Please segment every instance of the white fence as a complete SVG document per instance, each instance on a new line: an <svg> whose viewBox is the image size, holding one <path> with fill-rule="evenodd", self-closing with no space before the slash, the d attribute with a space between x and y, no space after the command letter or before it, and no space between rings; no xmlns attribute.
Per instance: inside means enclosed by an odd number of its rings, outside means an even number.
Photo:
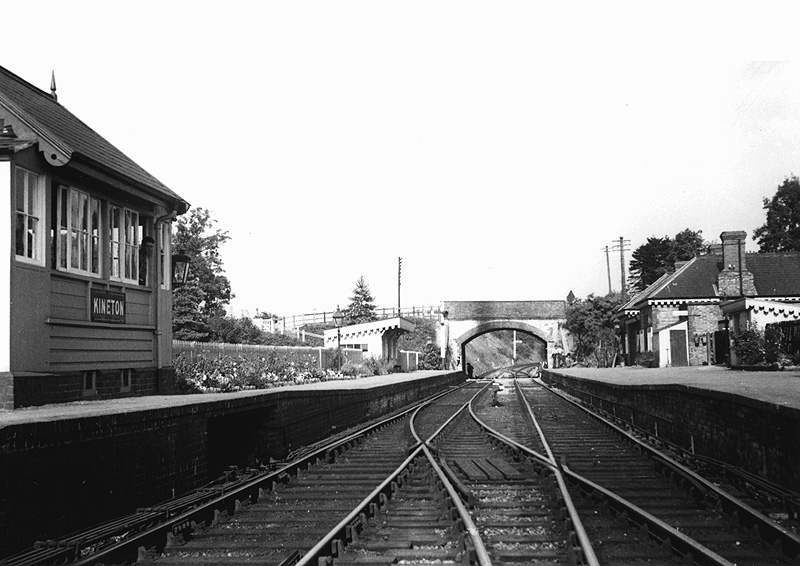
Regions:
<svg viewBox="0 0 800 566"><path fill-rule="evenodd" d="M325 311L280 317L269 319L256 318L252 320L265 331L276 333L298 332L304 325L323 325L332 324L334 311ZM397 307L383 308L375 308L378 319L401 317L408 317L438 319L440 311L440 306L414 306L401 308L398 312Z"/></svg>

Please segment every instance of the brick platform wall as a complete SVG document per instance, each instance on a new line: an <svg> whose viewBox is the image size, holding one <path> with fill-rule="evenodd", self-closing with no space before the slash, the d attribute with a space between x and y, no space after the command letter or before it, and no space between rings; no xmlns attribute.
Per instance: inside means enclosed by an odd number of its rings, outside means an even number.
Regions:
<svg viewBox="0 0 800 566"><path fill-rule="evenodd" d="M800 481L800 411L722 392L717 392L676 385L655 385L621 386L544 371L543 378L547 382L587 403L597 406L644 429L688 450L693 444L696 453L714 458L743 468L796 491Z"/></svg>
<svg viewBox="0 0 800 566"><path fill-rule="evenodd" d="M193 490L213 479L230 465L246 466L271 458L282 459L288 452L321 439L334 431L368 420L464 380L462 373L456 372L415 380L406 380L366 389L274 389L259 395L224 395L212 400L166 408L6 426L0 429L0 558L31 546L37 540L52 538Z"/></svg>

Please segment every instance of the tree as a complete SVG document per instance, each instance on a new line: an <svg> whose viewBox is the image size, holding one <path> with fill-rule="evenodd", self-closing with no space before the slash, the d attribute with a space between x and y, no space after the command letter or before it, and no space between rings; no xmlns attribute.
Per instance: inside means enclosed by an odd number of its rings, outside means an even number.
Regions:
<svg viewBox="0 0 800 566"><path fill-rule="evenodd" d="M438 323L436 320L413 317L408 318L416 326L413 332L402 334L398 339L398 348L402 350L423 352L426 345L433 343L435 344L437 340L437 328Z"/></svg>
<svg viewBox="0 0 800 566"><path fill-rule="evenodd" d="M672 247L668 259L673 269L676 262L689 260L698 255L708 252L708 245L704 240L702 236L702 230L694 231L687 228L676 234L672 243Z"/></svg>
<svg viewBox="0 0 800 566"><path fill-rule="evenodd" d="M196 341L204 342L209 340L211 332L208 317L201 312L202 294L197 280L189 280L183 287L173 293L173 338L177 340Z"/></svg>
<svg viewBox="0 0 800 566"><path fill-rule="evenodd" d="M569 331L575 342L575 348L574 355L579 362L588 363L593 356L595 364L601 366L610 365L615 351L614 338L614 316L616 312L622 305L625 299L623 295L618 292L599 297L591 294L584 300L579 299L567 306L566 319L564 327Z"/></svg>
<svg viewBox="0 0 800 566"><path fill-rule="evenodd" d="M669 256L672 250L672 242L668 236L663 238L649 237L647 242L633 251L630 263L630 270L629 283L633 291L638 292L643 290L670 270Z"/></svg>
<svg viewBox="0 0 800 566"><path fill-rule="evenodd" d="M262 330L254 324L252 320L247 317L235 318L231 316L215 316L210 319L211 341L217 342L249 344L266 344L267 338Z"/></svg>
<svg viewBox="0 0 800 566"><path fill-rule="evenodd" d="M675 235L674 240L667 236L662 238L654 237L648 238L646 243L634 250L630 264L629 283L633 292L642 291L665 274L674 270L676 262L688 260L708 250L702 235L702 230L696 232L687 228Z"/></svg>
<svg viewBox="0 0 800 566"><path fill-rule="evenodd" d="M375 311L374 299L371 294L368 286L364 280L362 274L357 281L356 286L353 290L353 294L350 298L350 304L344 312L349 324L356 324L378 320Z"/></svg>
<svg viewBox="0 0 800 566"><path fill-rule="evenodd" d="M198 208L179 218L173 244L174 249L187 253L192 259L187 284L174 290L173 313L173 332L176 339L211 340L210 322L212 318L225 316L224 306L228 304L233 296L230 283L224 273L219 247L230 238L227 232L212 228L216 222L211 219L209 210Z"/></svg>
<svg viewBox="0 0 800 566"><path fill-rule="evenodd" d="M763 207L766 212L766 223L755 230L753 236L759 244L761 252L800 251L800 181L797 176L789 175L778 188L776 193L771 200L766 198L763 199Z"/></svg>

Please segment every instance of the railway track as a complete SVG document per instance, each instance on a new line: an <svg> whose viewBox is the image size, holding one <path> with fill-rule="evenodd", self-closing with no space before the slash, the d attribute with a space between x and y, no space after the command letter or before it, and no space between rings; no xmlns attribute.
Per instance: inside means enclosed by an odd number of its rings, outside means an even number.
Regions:
<svg viewBox="0 0 800 566"><path fill-rule="evenodd" d="M756 511L677 462L666 457L609 421L590 415L583 409L528 379L518 390L508 388L496 397L496 406L483 408L480 412L483 417L521 444L543 447L542 439L533 440L535 426L528 428L518 426L529 404L549 449L549 457L565 471L585 526L601 561L613 564L666 558L663 551L660 557L637 542L655 542L671 556L691 554L696 563L718 563L763 565L796 563L800 549L800 540L789 531L769 519L769 513ZM634 525L638 531L631 532L621 528L622 524ZM603 508L597 509L596 500L604 502Z"/></svg>
<svg viewBox="0 0 800 566"><path fill-rule="evenodd" d="M601 422L529 378L521 386L502 388L491 382L472 382L359 431L345 432L329 441L297 452L297 459L258 477L229 478L226 492L133 535L123 542L70 561L80 565L129 563L180 564L354 565L421 564L616 564L710 564L790 564L800 551L789 533L771 531L740 507L733 512L729 498L713 491L698 477L631 442L636 440L610 422ZM7 561L7 565L64 563L63 555L56 561ZM741 528L736 521L756 528Z"/></svg>
<svg viewBox="0 0 800 566"><path fill-rule="evenodd" d="M585 557L592 550L583 548L577 543L560 487L547 466L522 460L492 442L487 434L475 421L465 402L460 406L451 398L448 411L453 416L435 430L429 412L415 415L410 429L427 459L424 476L419 474L408 490L402 488L380 515L375 524L370 524L334 563L382 564L397 563L467 563L487 565L492 563L517 564L594 564ZM465 531L469 536L460 541L452 533ZM442 522L442 513L454 523L452 527ZM484 398L488 393L484 390L474 397Z"/></svg>
<svg viewBox="0 0 800 566"><path fill-rule="evenodd" d="M437 443L439 454L470 507L471 514L493 563L516 564L565 564L576 563L582 550L573 547L573 538L563 500L555 477L546 466L518 458L494 443L468 413L463 413L454 424Z"/></svg>
<svg viewBox="0 0 800 566"><path fill-rule="evenodd" d="M409 482L419 482L420 456L409 456L409 449L415 444L409 429L410 412L338 452L326 452L327 457L292 475L288 482L228 516L222 516L177 540L173 538L154 561L160 564L289 564L299 561L314 562L313 558L335 556L341 561L345 544L360 539L359 534L377 520L381 509L387 509L394 494ZM427 426L436 427L449 416L454 403L457 407L474 394L475 385L450 393L418 409L425 414ZM403 560L435 558L441 554L437 545L414 545L414 537L405 547L396 547L393 555ZM439 529L453 529L443 511L437 514ZM448 547L457 548L448 540Z"/></svg>
<svg viewBox="0 0 800 566"><path fill-rule="evenodd" d="M249 470L236 474L234 481L224 480L194 493L137 511L125 517L53 539L40 541L31 549L1 560L1 566L33 566L70 563L83 564L114 564L158 558L166 560L165 548L177 548L196 540L194 535L205 535L213 526L221 529L208 537L219 536L220 549L214 550L212 544L196 553L207 557L206 562L213 562L215 553L220 554L226 530L231 531L230 517L244 517L243 511L255 509L250 518L258 515L257 504L260 500L266 505L287 504L287 494L298 494L295 509L286 512L296 517L327 514L333 518L337 504L342 509L347 496L358 497L359 484L369 494L379 482L374 475L370 478L368 468L402 461L411 439L402 422L407 423L414 406L389 417L356 430L345 431L328 440L298 451L291 462L277 463L274 469ZM322 486L318 500L314 501L298 487L307 471L334 464L338 457L340 473L333 489ZM304 530L300 529L289 533L283 542L268 541L265 545L275 547L259 551L275 558L276 563L302 552L293 548ZM248 552L246 538L247 526L241 525L241 537L231 544L230 559L239 556L244 561ZM356 462L359 452L366 453L363 465L347 470L345 459L338 456L348 452L349 462ZM269 534L270 528L251 520L251 533ZM305 496L308 507L299 512L303 505L298 501ZM367 440L374 444L373 450L362 446ZM386 454L386 462L376 453L382 449ZM186 549L187 558L191 552L191 546ZM393 434L394 440L385 440Z"/></svg>
<svg viewBox="0 0 800 566"><path fill-rule="evenodd" d="M119 564L132 562L160 564L264 564L282 566L314 564L467 564L490 565L492 560L513 563L581 563L582 550L575 546L572 528L563 505L563 495L545 467L520 462L491 443L467 413L468 402L488 384L472 383L355 434L341 436L332 444L316 447L297 460L264 477L233 487L226 496L204 504L116 545L76 560L75 564ZM430 440L447 433L448 456L441 455ZM487 476L480 476L470 465L482 469ZM31 560L25 564L45 564Z"/></svg>

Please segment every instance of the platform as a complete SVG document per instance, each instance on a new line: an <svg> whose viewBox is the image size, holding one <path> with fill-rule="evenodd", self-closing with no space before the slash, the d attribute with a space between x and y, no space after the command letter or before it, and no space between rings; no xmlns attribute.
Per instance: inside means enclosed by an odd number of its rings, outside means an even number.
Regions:
<svg viewBox="0 0 800 566"><path fill-rule="evenodd" d="M395 383L426 379L437 375L454 373L450 370L432 370L335 380L298 385L288 385L267 389L250 390L225 393L211 393L176 395L161 395L126 397L122 398L79 401L21 408L12 410L0 410L0 429L12 425L119 414L125 414L140 411L195 405L274 394L278 392L295 391L346 390L369 389Z"/></svg>
<svg viewBox="0 0 800 566"><path fill-rule="evenodd" d="M749 371L737 370L716 366L693 366L687 367L649 368L631 367L605 368L561 368L550 370L556 373L618 385L642 386L653 385L673 385L732 394L782 406L800 409L800 370L778 371Z"/></svg>
<svg viewBox="0 0 800 566"><path fill-rule="evenodd" d="M341 431L398 410L464 381L465 375L451 371L421 371L227 393L134 397L68 403L0 411L0 499L5 503L0 511L0 557L31 546L45 532L70 532L107 518L119 517L139 507L152 505L193 491L220 477L230 466L253 467L269 461L281 461L295 451Z"/></svg>

